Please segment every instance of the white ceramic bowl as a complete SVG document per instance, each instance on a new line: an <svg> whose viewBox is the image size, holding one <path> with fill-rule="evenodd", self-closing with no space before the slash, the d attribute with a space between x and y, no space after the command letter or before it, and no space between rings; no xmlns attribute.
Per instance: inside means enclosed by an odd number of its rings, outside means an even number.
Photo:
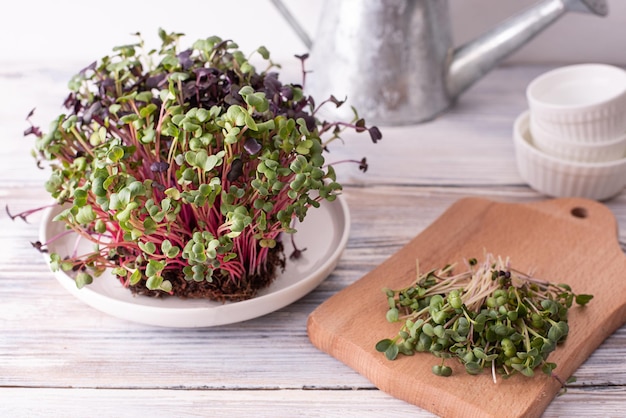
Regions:
<svg viewBox="0 0 626 418"><path fill-rule="evenodd" d="M600 142L614 139L626 132L626 71L618 67L602 64L582 64L561 67L547 72L534 79L526 88L526 95L533 118L537 124L553 135L569 140L581 142Z"/></svg>
<svg viewBox="0 0 626 418"><path fill-rule="evenodd" d="M514 124L513 132L517 163L520 176L534 189L544 194L555 197L581 197L598 200L605 200L619 194L626 185L626 158L607 162L589 163L570 161L555 157L538 150L533 144L529 126L529 112L525 111L517 118Z"/></svg>
<svg viewBox="0 0 626 418"><path fill-rule="evenodd" d="M572 141L563 139L545 130L542 126L538 125L531 114L530 117L530 131L534 145L540 150L553 156L564 159L581 162L603 162L615 160L626 157L626 132L615 139L605 142L591 143Z"/></svg>

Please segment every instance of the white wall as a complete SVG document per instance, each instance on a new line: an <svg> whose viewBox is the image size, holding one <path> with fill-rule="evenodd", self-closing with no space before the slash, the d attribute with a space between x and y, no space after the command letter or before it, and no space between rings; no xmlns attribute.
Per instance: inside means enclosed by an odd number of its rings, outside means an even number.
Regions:
<svg viewBox="0 0 626 418"><path fill-rule="evenodd" d="M578 13L567 13L532 41L510 57L508 61L519 62L560 63L602 62L607 64L626 65L626 0L608 0L609 15L605 17ZM532 6L538 0L449 0L451 15L455 31L455 39L462 42L477 35L516 12Z"/></svg>
<svg viewBox="0 0 626 418"><path fill-rule="evenodd" d="M289 60L292 55L302 53L307 50L282 19L269 0L231 0L227 1L187 0L110 0L103 2L72 0L21 0L3 8L0 30L0 61L48 59L51 66L66 61L86 62L108 54L113 46L133 42L134 38L129 34L140 31L151 46L157 46L156 32L158 28L186 33L188 42L214 34L237 41L243 50L248 51L264 44L276 58ZM609 2L610 14L605 18L574 14L568 14L513 56L508 61L565 63L591 61L626 65L626 0L613 0ZM451 15L456 39L460 42L469 39L514 12L533 4L535 0L450 0ZM323 0L284 0L312 35L315 31Z"/></svg>

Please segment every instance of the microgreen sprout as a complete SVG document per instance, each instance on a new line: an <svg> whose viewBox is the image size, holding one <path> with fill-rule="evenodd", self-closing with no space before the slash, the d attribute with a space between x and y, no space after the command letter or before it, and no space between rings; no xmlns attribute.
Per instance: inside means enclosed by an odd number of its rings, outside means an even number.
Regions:
<svg viewBox="0 0 626 418"><path fill-rule="evenodd" d="M333 97L316 106L313 98L305 95L301 85L281 83L267 49L261 47L248 57L239 50L236 43L216 37L197 40L190 49L179 49L182 34L159 31L162 47L146 52L140 33L137 43L114 48L114 53L86 67L69 81L70 93L64 103L67 112L58 116L46 132L31 124L24 134L36 136L35 154L38 166L47 161L52 172L45 188L63 209L54 221L64 222L79 238L94 242L96 250L85 254L51 255L52 268L73 271L78 288L89 284L106 269L111 269L123 284L140 293L207 297L220 300L247 300L272 280L276 269L283 265L281 234L296 232L294 220L304 221L308 209L336 199L342 188L324 155L330 143L340 138L345 128L368 133L375 143L382 137L377 127L367 127L356 113L353 122L319 120L316 115L321 105L342 104ZM258 72L250 57L254 55L268 68ZM365 159L355 161L364 172L368 166ZM49 242L36 244L44 252ZM31 212L15 215L9 216L25 218ZM303 82L305 56L301 56Z"/></svg>
<svg viewBox="0 0 626 418"><path fill-rule="evenodd" d="M414 285L399 290L383 289L388 302L386 318L389 322L398 322L402 324L396 337L379 341L374 348L392 361L401 354L409 356L417 352L429 352L441 359L441 363L432 367L433 374L440 376L450 376L453 370L443 362L449 358L456 358L470 375L480 374L485 368L491 371L495 383L497 374L507 377L517 373L531 378L539 366L545 374L552 375L557 364L547 361L548 356L565 340L569 332L567 317L568 311L574 303L584 306L592 299L593 295L575 294L568 284L555 284L534 278L511 267L510 260L487 254L482 264L473 258L466 261L467 271L456 274L452 271L455 266L450 265L421 274L417 262L417 279Z"/></svg>

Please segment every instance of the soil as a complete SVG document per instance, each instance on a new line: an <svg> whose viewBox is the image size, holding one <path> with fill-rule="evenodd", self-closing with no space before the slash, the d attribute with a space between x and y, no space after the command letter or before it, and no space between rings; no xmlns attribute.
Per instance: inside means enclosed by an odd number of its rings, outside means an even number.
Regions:
<svg viewBox="0 0 626 418"><path fill-rule="evenodd" d="M255 297L258 291L270 285L285 266L285 260L282 243L278 242L276 246L269 251L266 268L261 273L242 278L237 284L228 276L224 276L215 271L212 282L202 281L204 282L189 281L185 279L182 270L164 272L163 278L170 281L172 285L171 295L162 291L155 291L147 289L144 282L129 286L133 294L155 297L174 297L194 299L207 299L225 302L230 302L246 300Z"/></svg>

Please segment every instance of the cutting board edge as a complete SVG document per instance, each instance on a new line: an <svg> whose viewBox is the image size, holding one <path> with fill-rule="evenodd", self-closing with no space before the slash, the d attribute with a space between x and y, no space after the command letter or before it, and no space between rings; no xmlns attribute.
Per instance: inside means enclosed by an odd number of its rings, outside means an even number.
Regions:
<svg viewBox="0 0 626 418"><path fill-rule="evenodd" d="M489 411L453 394L445 394L455 397L454 408L449 407L449 403L442 404L427 401L429 397L434 398L441 394L437 388L425 385L424 390L411 397L408 391L400 393L394 392L385 382L391 383L395 376L391 369L384 367L376 369L385 373L376 374L373 368L362 370L359 366L360 360L370 360L370 356L362 348L339 336L333 336L318 324L314 316L310 315L307 321L307 332L312 345L322 352L336 359L368 380L378 389L392 397L403 401L443 418L457 418L461 410L464 418L502 418L501 411ZM526 410L518 410L517 418L540 418L547 407L557 395L562 388L558 381L554 380L547 380L543 387L543 396L532 403L528 403ZM418 380L409 376L405 376L408 384L421 385ZM351 353L345 356L331 354L333 346L340 353ZM380 363L387 361L381 353ZM439 377L432 375L433 379L447 379L444 377ZM411 357L404 360L410 361ZM471 376L472 379L478 376Z"/></svg>

